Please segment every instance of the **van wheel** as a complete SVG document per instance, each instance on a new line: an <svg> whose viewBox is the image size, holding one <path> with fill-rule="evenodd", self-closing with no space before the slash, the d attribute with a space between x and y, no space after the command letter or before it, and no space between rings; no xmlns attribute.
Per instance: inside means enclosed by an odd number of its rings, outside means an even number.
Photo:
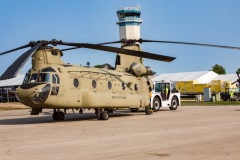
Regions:
<svg viewBox="0 0 240 160"><path fill-rule="evenodd" d="M160 99L156 97L154 97L153 102L153 108L154 112L158 112L156 111L160 110L160 105L161 107L160 100Z"/></svg>
<svg viewBox="0 0 240 160"><path fill-rule="evenodd" d="M171 101L171 106L169 107L171 111L172 110L176 110L178 106L178 99L175 97L173 97Z"/></svg>

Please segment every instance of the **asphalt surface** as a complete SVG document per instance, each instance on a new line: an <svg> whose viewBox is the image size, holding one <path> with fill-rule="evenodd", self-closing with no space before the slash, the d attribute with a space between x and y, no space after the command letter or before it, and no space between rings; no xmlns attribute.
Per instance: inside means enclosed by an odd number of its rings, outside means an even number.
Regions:
<svg viewBox="0 0 240 160"><path fill-rule="evenodd" d="M183 106L175 111L163 110L148 116L143 112L134 113L127 111L116 112L106 121L97 121L93 111L87 111L82 115L75 113L66 115L66 121L54 122L51 116L52 112L44 112L38 116L33 116L29 115L29 110L0 111L0 160L41 160L45 159L58 160L66 160L64 159L77 160L101 159L110 160L160 160L185 160L189 159L194 160L235 160L240 159L240 106Z"/></svg>

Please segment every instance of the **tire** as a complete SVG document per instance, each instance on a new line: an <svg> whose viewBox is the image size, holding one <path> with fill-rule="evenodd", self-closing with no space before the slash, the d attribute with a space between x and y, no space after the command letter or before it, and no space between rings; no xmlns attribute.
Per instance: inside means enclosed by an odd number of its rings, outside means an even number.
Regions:
<svg viewBox="0 0 240 160"><path fill-rule="evenodd" d="M138 112L139 108L130 108L131 112Z"/></svg>
<svg viewBox="0 0 240 160"><path fill-rule="evenodd" d="M95 112L97 119L97 120L101 120L101 113L103 113L99 110L96 110Z"/></svg>
<svg viewBox="0 0 240 160"><path fill-rule="evenodd" d="M154 112L158 112L156 111L160 110L161 104L160 99L158 97L154 97L153 102L153 108Z"/></svg>
<svg viewBox="0 0 240 160"><path fill-rule="evenodd" d="M103 111L101 114L101 120L108 120L109 119L109 115L107 111Z"/></svg>
<svg viewBox="0 0 240 160"><path fill-rule="evenodd" d="M61 121L65 119L65 116L63 112L58 112L57 115L57 119Z"/></svg>
<svg viewBox="0 0 240 160"><path fill-rule="evenodd" d="M171 101L171 106L169 107L171 111L172 110L176 110L178 107L178 99L175 97L173 97Z"/></svg>
<svg viewBox="0 0 240 160"><path fill-rule="evenodd" d="M57 116L57 112L54 112L52 116L53 120L56 121L58 120Z"/></svg>

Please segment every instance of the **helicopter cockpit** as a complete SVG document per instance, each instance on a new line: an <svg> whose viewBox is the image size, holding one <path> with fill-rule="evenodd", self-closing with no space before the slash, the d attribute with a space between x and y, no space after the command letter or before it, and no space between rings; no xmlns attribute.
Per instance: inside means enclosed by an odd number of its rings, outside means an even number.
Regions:
<svg viewBox="0 0 240 160"><path fill-rule="evenodd" d="M30 70L26 73L23 83L45 83L60 84L60 79L58 75L54 69L50 67L46 68L45 68L41 70L37 73L31 73Z"/></svg>
<svg viewBox="0 0 240 160"><path fill-rule="evenodd" d="M34 86L45 84L48 84L40 90L39 93L34 96L32 100L35 104L41 103L45 101L49 95L49 92L51 96L57 96L59 91L60 79L60 78L57 73L53 68L49 67L40 70L36 73L31 73L31 70L30 70L26 73L22 86L22 88L28 89L26 88L31 88Z"/></svg>

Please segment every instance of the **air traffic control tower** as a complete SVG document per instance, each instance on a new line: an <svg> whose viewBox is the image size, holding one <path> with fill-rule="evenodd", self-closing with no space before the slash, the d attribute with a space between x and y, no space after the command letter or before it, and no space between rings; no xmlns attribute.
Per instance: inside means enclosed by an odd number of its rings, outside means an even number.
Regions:
<svg viewBox="0 0 240 160"><path fill-rule="evenodd" d="M124 7L118 9L117 14L119 21L116 23L120 26L119 27L120 40L124 40L135 39L137 40L140 39L140 24L142 23L142 19L140 19L141 11L140 7ZM119 53L118 54L116 58L116 62L115 69L118 71L122 72L126 72L130 71L131 73L131 68L136 67L137 65L138 69L146 68L143 65L143 58L139 56L132 56ZM128 44L122 43L122 48L126 49L139 51L141 50L140 45L135 45L140 43L137 42L133 44Z"/></svg>
<svg viewBox="0 0 240 160"><path fill-rule="evenodd" d="M141 11L140 6L138 7L124 7L120 9L120 7L118 11L117 10L117 14L119 21L116 23L120 26L119 27L120 40L125 39L140 39L140 24L142 23L142 19L140 19Z"/></svg>

